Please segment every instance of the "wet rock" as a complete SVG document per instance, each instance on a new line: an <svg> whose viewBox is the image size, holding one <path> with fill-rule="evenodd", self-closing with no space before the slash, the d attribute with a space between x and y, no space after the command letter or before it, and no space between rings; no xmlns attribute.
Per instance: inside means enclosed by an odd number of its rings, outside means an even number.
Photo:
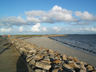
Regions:
<svg viewBox="0 0 96 72"><path fill-rule="evenodd" d="M51 65L47 63L40 62L36 62L36 67L41 68L47 70L49 70L51 67Z"/></svg>

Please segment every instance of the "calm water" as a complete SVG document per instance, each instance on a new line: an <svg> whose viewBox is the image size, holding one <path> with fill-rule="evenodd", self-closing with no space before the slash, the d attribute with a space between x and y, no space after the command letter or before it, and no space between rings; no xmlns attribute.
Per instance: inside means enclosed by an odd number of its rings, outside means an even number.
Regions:
<svg viewBox="0 0 96 72"><path fill-rule="evenodd" d="M54 37L50 37L50 38L63 43L73 48L79 49L83 50L92 54L95 54L96 56L96 35L70 35L66 36Z"/></svg>

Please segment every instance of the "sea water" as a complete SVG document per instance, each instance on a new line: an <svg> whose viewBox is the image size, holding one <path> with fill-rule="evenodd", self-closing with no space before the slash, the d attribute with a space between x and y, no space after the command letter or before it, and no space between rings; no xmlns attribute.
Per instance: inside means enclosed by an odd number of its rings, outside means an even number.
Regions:
<svg viewBox="0 0 96 72"><path fill-rule="evenodd" d="M93 35L67 35L63 36L51 37L50 38L63 43L64 44L73 48L80 49L89 53L94 54L96 55L96 35L95 34Z"/></svg>

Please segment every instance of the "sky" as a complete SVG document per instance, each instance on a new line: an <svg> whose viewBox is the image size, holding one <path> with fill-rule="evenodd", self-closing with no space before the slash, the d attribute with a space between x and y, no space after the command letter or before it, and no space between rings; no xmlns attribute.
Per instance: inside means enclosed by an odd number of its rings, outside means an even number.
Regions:
<svg viewBox="0 0 96 72"><path fill-rule="evenodd" d="M11 35L22 34L96 34L96 0L0 0L0 35L11 34Z"/></svg>

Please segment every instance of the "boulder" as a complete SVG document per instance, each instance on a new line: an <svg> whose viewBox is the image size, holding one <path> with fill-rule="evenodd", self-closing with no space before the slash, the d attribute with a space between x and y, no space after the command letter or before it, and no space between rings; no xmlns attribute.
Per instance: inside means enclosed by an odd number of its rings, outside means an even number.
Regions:
<svg viewBox="0 0 96 72"><path fill-rule="evenodd" d="M34 56L34 59L37 60L43 59L44 55L40 54L38 54Z"/></svg>
<svg viewBox="0 0 96 72"><path fill-rule="evenodd" d="M51 65L47 63L40 62L36 62L36 67L41 68L47 70L49 70L51 67Z"/></svg>

